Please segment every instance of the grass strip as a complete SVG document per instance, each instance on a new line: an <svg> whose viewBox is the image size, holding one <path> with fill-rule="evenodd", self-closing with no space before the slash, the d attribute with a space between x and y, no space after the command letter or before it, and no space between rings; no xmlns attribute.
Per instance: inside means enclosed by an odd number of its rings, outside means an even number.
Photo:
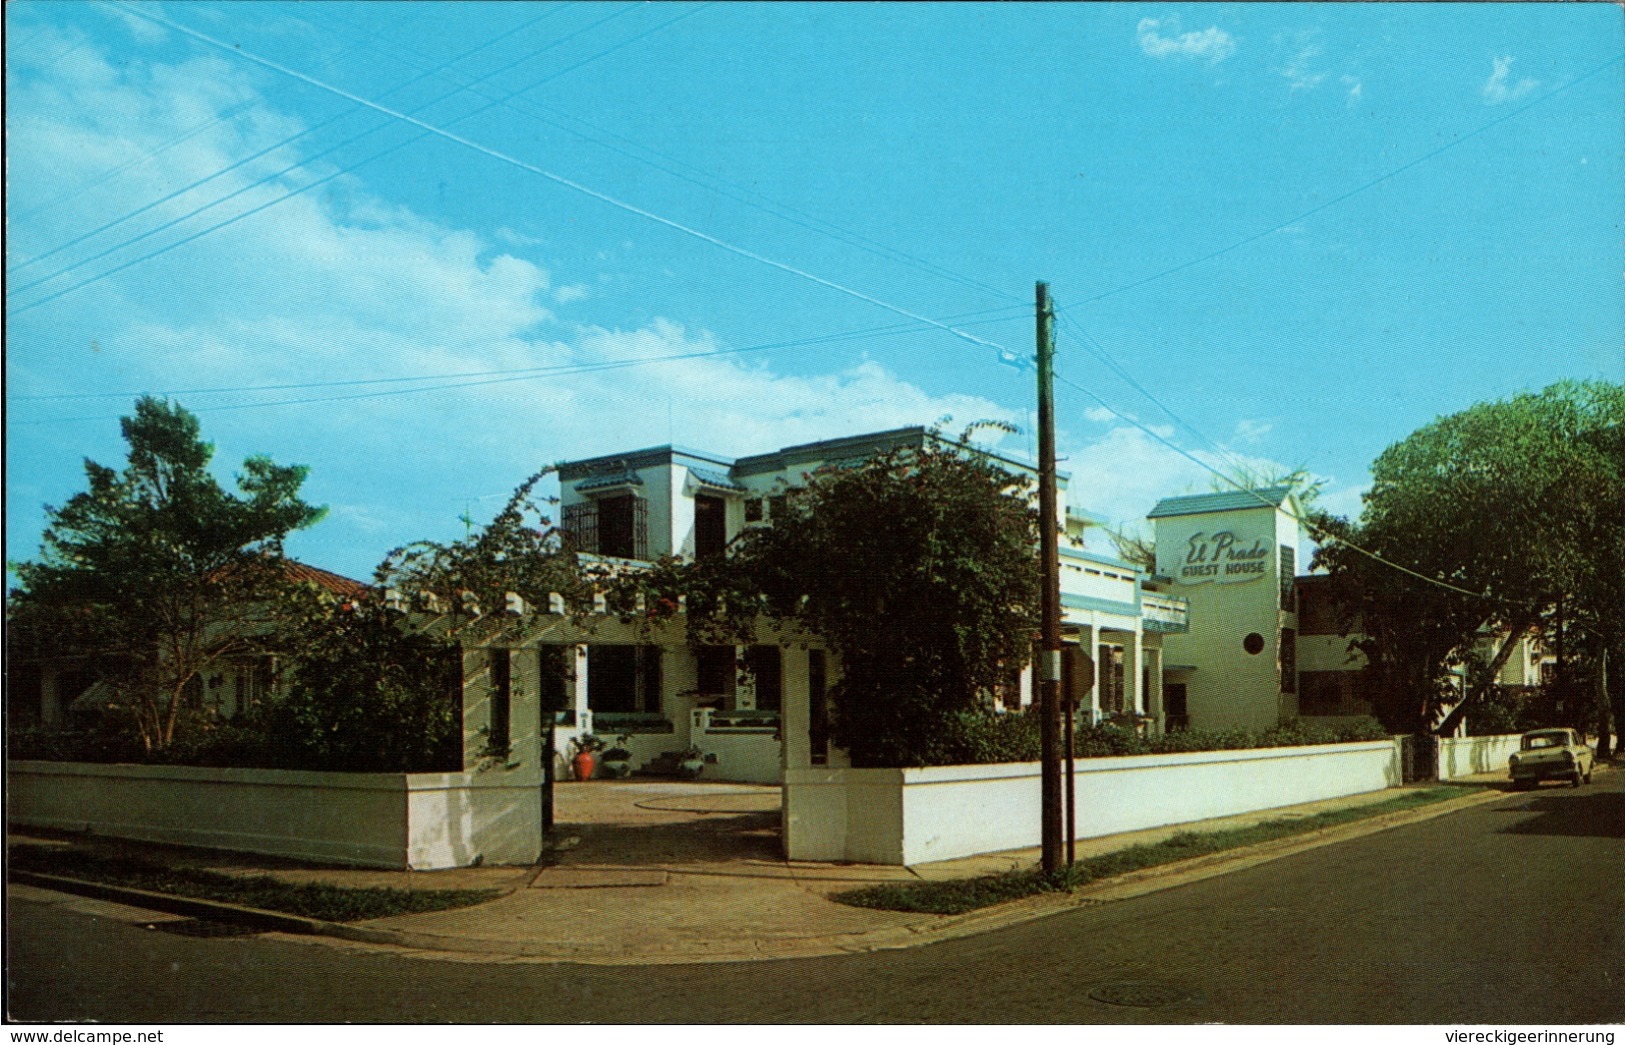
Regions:
<svg viewBox="0 0 1625 1045"><path fill-rule="evenodd" d="M1387 814L1420 807L1483 790L1478 785L1449 785L1417 790L1371 805L1322 812L1308 817L1274 819L1250 826L1203 832L1180 832L1161 842L1143 844L1081 860L1049 877L1037 868L958 880L909 882L871 886L829 895L831 900L851 906L884 910L952 915L1047 892L1069 891L1098 880L1212 853L1259 844Z"/></svg>
<svg viewBox="0 0 1625 1045"><path fill-rule="evenodd" d="M222 902L336 922L344 922L466 907L496 898L502 891L491 889L462 889L407 890L384 887L345 887L322 883L287 883L268 875L241 877L194 867L169 866L133 857L105 855L49 846L18 844L8 850L9 867L180 896Z"/></svg>

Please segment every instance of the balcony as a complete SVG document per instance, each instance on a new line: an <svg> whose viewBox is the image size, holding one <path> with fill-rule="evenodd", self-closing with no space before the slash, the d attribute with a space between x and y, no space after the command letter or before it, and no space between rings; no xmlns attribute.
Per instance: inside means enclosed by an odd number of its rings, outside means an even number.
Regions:
<svg viewBox="0 0 1625 1045"><path fill-rule="evenodd" d="M1150 592L1142 592L1142 627L1145 632L1162 633L1184 633L1189 631L1189 605L1187 600Z"/></svg>

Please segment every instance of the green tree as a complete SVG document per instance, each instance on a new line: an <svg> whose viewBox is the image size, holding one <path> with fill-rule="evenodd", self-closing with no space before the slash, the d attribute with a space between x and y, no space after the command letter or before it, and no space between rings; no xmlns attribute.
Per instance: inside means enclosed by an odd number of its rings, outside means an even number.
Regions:
<svg viewBox="0 0 1625 1045"><path fill-rule="evenodd" d="M1570 623L1594 637L1578 647L1599 660L1603 649L1619 664L1625 641L1625 386L1601 381L1569 381L1437 419L1386 450L1372 466L1373 485L1357 523L1320 514L1316 520L1322 547L1315 561L1341 579L1351 618L1371 663L1381 716L1392 728L1427 729L1441 706L1457 698L1450 671L1475 657L1484 635L1522 636L1537 628L1550 632L1560 595ZM1485 692L1479 685L1457 711L1468 712Z"/></svg>
<svg viewBox="0 0 1625 1045"><path fill-rule="evenodd" d="M7 614L23 639L44 655L79 655L116 696L112 707L129 712L147 752L166 748L197 705L203 672L224 660L263 650L276 636L277 617L290 590L282 564L283 541L289 532L311 525L325 512L298 498L307 469L300 466L278 466L265 457L249 457L236 477L237 494L226 491L210 472L214 446L201 440L198 419L179 405L144 396L121 425L129 456L122 472L85 460L88 488L59 508L46 507L48 523L39 560L13 566L22 586L12 594Z"/></svg>
<svg viewBox="0 0 1625 1045"><path fill-rule="evenodd" d="M759 617L793 623L825 640L840 659L840 680L831 689L833 738L859 766L931 765L945 740L963 731L963 713L976 712L999 683L1029 659L1038 623L1037 514L1032 505L1031 482L963 443L945 440L933 431L922 447L887 451L856 465L829 465L807 476L805 485L793 490L770 527L748 530L737 539L726 558L701 561L675 570L675 585L687 595L690 624L709 642L728 632L748 636Z"/></svg>

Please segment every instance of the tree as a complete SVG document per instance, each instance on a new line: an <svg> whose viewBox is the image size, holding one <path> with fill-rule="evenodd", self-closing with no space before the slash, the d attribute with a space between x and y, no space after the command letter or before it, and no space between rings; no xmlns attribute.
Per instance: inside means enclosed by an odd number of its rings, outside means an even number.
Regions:
<svg viewBox="0 0 1625 1045"><path fill-rule="evenodd" d="M1451 681L1452 670L1474 658L1485 634L1517 639L1536 629L1550 631L1561 597L1570 623L1595 636L1589 648L1598 660L1604 648L1617 665L1625 642L1625 386L1599 381L1569 381L1437 419L1386 450L1372 466L1373 485L1358 523L1321 514L1315 518L1322 547L1315 561L1341 580L1349 601L1350 621L1371 664L1379 714L1392 728L1427 729L1443 705L1459 705L1445 729L1482 698L1479 686L1463 702Z"/></svg>
<svg viewBox="0 0 1625 1045"><path fill-rule="evenodd" d="M921 447L887 451L856 465L830 465L809 474L805 486L792 491L770 528L750 529L737 539L726 558L704 560L678 569L677 582L686 596L691 626L711 642L727 631L748 636L760 616L794 624L823 638L840 658L841 680L831 688L833 737L859 766L919 765L934 762L933 749L1030 657L1038 621L1037 519L1029 481L963 443L944 440L933 430Z"/></svg>
<svg viewBox="0 0 1625 1045"><path fill-rule="evenodd" d="M130 449L122 472L85 460L88 488L59 508L46 507L48 522L39 561L14 565L22 587L14 593L7 614L41 654L79 655L115 694L114 707L129 712L147 752L166 748L197 703L203 671L227 659L261 651L274 642L282 598L290 594L281 554L287 533L314 524L326 510L305 504L298 495L307 471L303 466L279 466L262 456L248 458L236 478L237 496L225 490L209 471L214 446L201 440L198 419L179 405L144 396L120 426Z"/></svg>

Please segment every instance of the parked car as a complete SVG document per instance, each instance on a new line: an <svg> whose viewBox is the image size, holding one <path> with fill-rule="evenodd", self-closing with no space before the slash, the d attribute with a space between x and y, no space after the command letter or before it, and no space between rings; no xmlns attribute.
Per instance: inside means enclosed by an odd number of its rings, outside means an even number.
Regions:
<svg viewBox="0 0 1625 1045"><path fill-rule="evenodd" d="M1546 728L1525 733L1521 738L1520 751L1511 754L1509 768L1512 782L1519 788L1536 787L1540 781L1548 779L1568 780L1576 787L1590 782L1594 766L1594 753L1575 730L1566 728Z"/></svg>

